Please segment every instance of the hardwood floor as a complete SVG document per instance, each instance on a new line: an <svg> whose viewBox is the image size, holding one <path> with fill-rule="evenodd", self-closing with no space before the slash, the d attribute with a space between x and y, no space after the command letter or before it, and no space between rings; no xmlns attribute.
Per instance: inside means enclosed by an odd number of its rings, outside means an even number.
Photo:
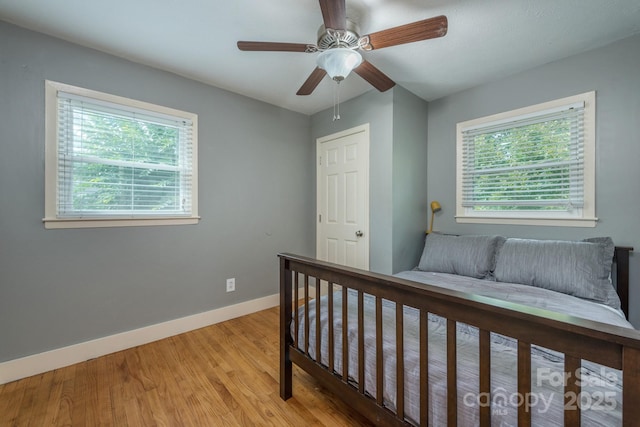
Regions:
<svg viewBox="0 0 640 427"><path fill-rule="evenodd" d="M279 358L278 307L190 332L0 386L0 426L95 426L99 425L130 426L372 426L369 422L328 392L320 389L317 383L304 372L294 366L293 397L285 402L279 398Z"/></svg>

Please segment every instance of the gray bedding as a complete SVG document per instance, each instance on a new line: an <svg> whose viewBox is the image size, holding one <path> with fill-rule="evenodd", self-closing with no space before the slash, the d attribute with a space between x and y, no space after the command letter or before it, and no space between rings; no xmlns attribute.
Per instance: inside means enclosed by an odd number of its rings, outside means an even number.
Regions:
<svg viewBox="0 0 640 427"><path fill-rule="evenodd" d="M402 278L568 314L623 327L632 327L620 312L605 305L544 289L530 286L489 281L449 274L418 271L408 271L396 275ZM564 389L562 377L564 356L553 351L534 346L532 350L532 382L531 409L533 425L546 426L563 426ZM576 396L582 403L583 426L620 426L621 390L621 372L583 361L581 370L582 396ZM492 363L491 403L492 426L517 426L517 407L521 397L517 393L516 375L517 345L514 340L492 333L491 359ZM457 351L458 355L458 421L460 426L474 426L479 424L479 405L488 405L487 396L478 395L478 332L476 328L458 323ZM429 398L430 426L440 426L446 419L446 319L429 314ZM405 411L408 419L414 421L419 418L419 392L418 311L405 306L404 317ZM383 320L384 402L392 411L396 408L395 304L383 299ZM375 298L365 294L365 391L376 397L375 360ZM357 343L357 293L350 290L348 300L350 349L349 354L349 377L356 380L358 370ZM335 292L334 302L335 370L342 375L342 307L341 292ZM321 362L328 365L327 296L321 297ZM313 299L308 306L310 320L309 355L315 359L315 316L316 304ZM298 344L304 343L304 307L298 309L299 327Z"/></svg>

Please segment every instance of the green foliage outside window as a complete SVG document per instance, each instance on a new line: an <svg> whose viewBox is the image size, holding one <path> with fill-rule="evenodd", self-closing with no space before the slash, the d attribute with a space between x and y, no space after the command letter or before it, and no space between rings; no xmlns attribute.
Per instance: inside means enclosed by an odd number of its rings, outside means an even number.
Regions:
<svg viewBox="0 0 640 427"><path fill-rule="evenodd" d="M179 146L180 130L176 127L104 113L78 109L73 111L73 130L74 136L71 190L74 211L113 211L122 210L175 211L181 209L179 158Z"/></svg>
<svg viewBox="0 0 640 427"><path fill-rule="evenodd" d="M559 119L481 134L474 137L473 141L474 153L473 158L474 170L473 189L475 210L564 210L569 203L571 188L571 162L576 156L572 143L572 129L571 120Z"/></svg>

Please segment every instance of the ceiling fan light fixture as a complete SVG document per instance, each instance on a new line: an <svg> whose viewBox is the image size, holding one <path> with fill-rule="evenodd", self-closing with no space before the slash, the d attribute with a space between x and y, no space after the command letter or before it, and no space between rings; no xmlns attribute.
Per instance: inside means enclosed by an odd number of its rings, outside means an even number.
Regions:
<svg viewBox="0 0 640 427"><path fill-rule="evenodd" d="M332 48L319 54L317 58L317 65L326 71L330 78L338 82L344 80L354 68L358 67L362 62L362 57L357 51L347 48Z"/></svg>

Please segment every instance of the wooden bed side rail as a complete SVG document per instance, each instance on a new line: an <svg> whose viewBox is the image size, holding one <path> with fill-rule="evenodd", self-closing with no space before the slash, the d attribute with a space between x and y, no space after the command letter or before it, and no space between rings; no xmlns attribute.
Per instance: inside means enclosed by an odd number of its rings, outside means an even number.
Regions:
<svg viewBox="0 0 640 427"><path fill-rule="evenodd" d="M419 309L426 336L426 313L432 313L447 319L448 361L448 425L456 425L455 345L456 321L477 327L480 332L480 391L489 392L490 382L489 347L489 335L492 331L518 340L518 392L525 396L531 391L531 366L530 351L531 345L539 345L565 354L565 372L574 372L580 365L582 359L623 371L623 425L631 426L640 418L640 347L640 331L610 325L494 299L412 282L407 280L289 254L280 254L281 315L281 372L280 393L284 400L292 396L291 371L292 360L316 377L324 386L340 395L349 396L349 402L358 410L383 425L406 425L401 406L397 415L382 406L381 398L366 397L361 384L357 389L345 378L337 378L335 373L308 358L296 345L291 334L293 302L298 300L299 275L304 277L305 303L309 302L309 278L313 278L319 284L323 281L331 285L340 285L345 293L347 288L358 290L358 300L365 294L373 295L378 305L382 299L395 302L400 309L405 305ZM565 411L565 426L580 426L580 411ZM518 424L522 426L530 425L531 414L519 407ZM490 425L489 408L481 408L481 425ZM580 392L576 381L568 381L566 391ZM427 421L426 406L421 406L421 424ZM402 336L402 323L399 315L399 336ZM316 286L316 298L320 297L320 286ZM422 364L426 365L426 355Z"/></svg>

